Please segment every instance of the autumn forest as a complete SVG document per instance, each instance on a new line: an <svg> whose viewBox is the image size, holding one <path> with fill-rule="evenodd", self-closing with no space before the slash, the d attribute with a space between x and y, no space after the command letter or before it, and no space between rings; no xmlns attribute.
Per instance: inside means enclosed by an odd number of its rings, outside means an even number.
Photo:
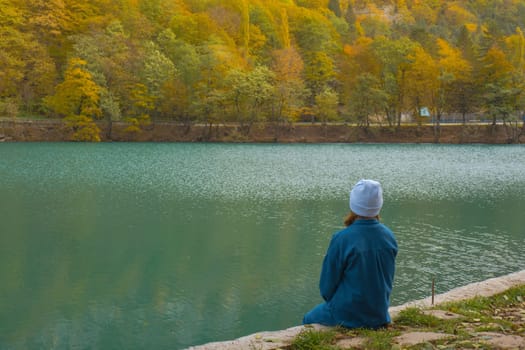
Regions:
<svg viewBox="0 0 525 350"><path fill-rule="evenodd" d="M399 125L404 117L419 118L421 109L427 109L435 121L454 114L463 120L472 115L482 115L491 120L518 120L525 110L525 39L522 26L525 22L525 1L513 0L384 0L359 1L355 0L0 0L0 116L12 118L63 118L75 131L75 140L100 141L97 121L128 123L128 132L140 132L141 128L157 121L170 121L189 125L196 124L238 123L247 130L256 123L286 124L298 121L351 122L365 126L377 119L391 126Z"/></svg>

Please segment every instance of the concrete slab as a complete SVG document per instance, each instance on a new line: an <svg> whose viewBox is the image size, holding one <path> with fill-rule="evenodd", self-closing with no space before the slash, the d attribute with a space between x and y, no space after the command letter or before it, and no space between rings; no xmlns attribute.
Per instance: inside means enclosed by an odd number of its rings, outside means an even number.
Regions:
<svg viewBox="0 0 525 350"><path fill-rule="evenodd" d="M520 336L512 335L508 335L490 332L482 332L476 334L479 339L483 342L495 347L498 349L525 349L525 338Z"/></svg>
<svg viewBox="0 0 525 350"><path fill-rule="evenodd" d="M394 342L403 346L410 346L442 339L455 337L453 335L449 334L430 332L408 332L394 338Z"/></svg>

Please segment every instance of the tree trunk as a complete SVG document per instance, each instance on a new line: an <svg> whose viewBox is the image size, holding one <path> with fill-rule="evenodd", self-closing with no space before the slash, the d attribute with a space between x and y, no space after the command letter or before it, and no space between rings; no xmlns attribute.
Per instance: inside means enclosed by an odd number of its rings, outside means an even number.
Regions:
<svg viewBox="0 0 525 350"><path fill-rule="evenodd" d="M112 128L113 124L112 117L110 116L108 116L108 124L106 136L109 141L112 141Z"/></svg>
<svg viewBox="0 0 525 350"><path fill-rule="evenodd" d="M440 125L441 114L439 112L436 116L436 121L434 127L434 139L435 143L439 143L441 134L441 130Z"/></svg>

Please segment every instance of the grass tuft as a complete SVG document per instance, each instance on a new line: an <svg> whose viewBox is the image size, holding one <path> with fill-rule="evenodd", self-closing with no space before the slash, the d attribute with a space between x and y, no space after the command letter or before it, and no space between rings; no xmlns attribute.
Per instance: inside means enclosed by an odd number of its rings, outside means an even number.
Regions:
<svg viewBox="0 0 525 350"><path fill-rule="evenodd" d="M400 325L412 327L426 327L431 328L440 326L444 321L439 319L434 316L424 314L419 308L412 307L401 311L395 321L395 325Z"/></svg>
<svg viewBox="0 0 525 350"><path fill-rule="evenodd" d="M445 303L440 305L440 309L448 310L449 311L471 317L476 317L484 315L492 314L495 309L499 308L510 307L522 304L525 299L525 285L512 288L504 292L488 298L479 296L468 300L456 302Z"/></svg>
<svg viewBox="0 0 525 350"><path fill-rule="evenodd" d="M375 330L367 329L361 329L354 332L362 337L366 338L364 345L364 349L385 350L391 350L393 338L401 334L400 330L384 329Z"/></svg>
<svg viewBox="0 0 525 350"><path fill-rule="evenodd" d="M336 339L336 330L318 330L310 329L300 332L294 340L290 347L291 350L334 350L339 348L333 345Z"/></svg>

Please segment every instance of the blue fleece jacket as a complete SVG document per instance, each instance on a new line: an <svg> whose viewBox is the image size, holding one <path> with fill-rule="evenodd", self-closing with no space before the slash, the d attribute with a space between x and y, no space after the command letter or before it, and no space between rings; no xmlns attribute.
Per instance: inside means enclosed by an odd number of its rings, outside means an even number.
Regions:
<svg viewBox="0 0 525 350"><path fill-rule="evenodd" d="M339 325L350 328L357 328L362 327L375 328L385 325L391 321L388 310L395 270L395 260L398 249L396 240L391 230L377 220L373 219L359 219L345 229L333 235L323 263L320 281L320 291L325 303L319 305L305 315L303 323L318 323L333 326Z"/></svg>

